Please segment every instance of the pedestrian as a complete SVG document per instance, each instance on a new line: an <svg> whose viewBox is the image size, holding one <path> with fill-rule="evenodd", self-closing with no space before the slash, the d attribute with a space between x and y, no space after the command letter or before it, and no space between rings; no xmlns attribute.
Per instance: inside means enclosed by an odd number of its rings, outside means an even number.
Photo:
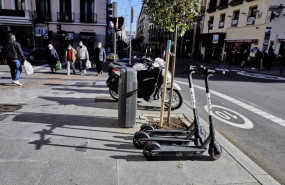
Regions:
<svg viewBox="0 0 285 185"><path fill-rule="evenodd" d="M56 50L55 49L52 44L49 44L48 46L47 61L47 62L49 65L52 73L55 73L56 71L56 66L57 62L59 59L59 57Z"/></svg>
<svg viewBox="0 0 285 185"><path fill-rule="evenodd" d="M27 62L26 61L26 59L21 47L19 43L17 41L16 43L16 38L14 34L9 34L8 43L5 45L3 55L4 53L4 58L6 59L8 64L10 68L11 77L12 79L12 83L18 85L18 86L22 86L22 85L19 81L21 74L22 70L21 63Z"/></svg>
<svg viewBox="0 0 285 185"><path fill-rule="evenodd" d="M94 52L94 60L96 64L97 74L98 77L100 75L103 74L103 68L102 66L103 64L106 60L106 55L105 50L102 46L101 42L100 41L97 45L97 47Z"/></svg>
<svg viewBox="0 0 285 185"><path fill-rule="evenodd" d="M65 51L65 60L67 63L67 75L70 75L70 67L72 68L73 72L74 75L75 73L75 68L74 64L76 60L76 56L77 52L76 51L72 46L70 43Z"/></svg>
<svg viewBox="0 0 285 185"><path fill-rule="evenodd" d="M86 63L89 59L89 54L86 46L84 46L82 41L79 41L79 44L76 50L77 52L77 57L79 70L81 75L82 75L82 70L84 74L85 72L86 74Z"/></svg>
<svg viewBox="0 0 285 185"><path fill-rule="evenodd" d="M247 50L244 50L243 54L242 52L242 60L241 67L243 70L245 66L249 58L248 59L249 56Z"/></svg>
<svg viewBox="0 0 285 185"><path fill-rule="evenodd" d="M259 67L259 72L262 68L263 70L262 62L263 58L263 54L261 50L258 50L256 54L256 63Z"/></svg>

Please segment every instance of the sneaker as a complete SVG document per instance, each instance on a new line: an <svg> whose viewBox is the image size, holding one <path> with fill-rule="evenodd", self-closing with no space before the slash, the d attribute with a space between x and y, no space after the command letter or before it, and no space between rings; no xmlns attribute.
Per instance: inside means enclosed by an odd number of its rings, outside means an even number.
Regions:
<svg viewBox="0 0 285 185"><path fill-rule="evenodd" d="M70 73L67 73L67 75L70 75Z"/></svg>
<svg viewBox="0 0 285 185"><path fill-rule="evenodd" d="M252 67L252 71L253 70L256 68Z"/></svg>
<svg viewBox="0 0 285 185"><path fill-rule="evenodd" d="M86 69L82 72L85 74L86 73Z"/></svg>
<svg viewBox="0 0 285 185"><path fill-rule="evenodd" d="M18 86L22 86L22 84L17 80L18 81L14 81L11 83L18 85Z"/></svg>

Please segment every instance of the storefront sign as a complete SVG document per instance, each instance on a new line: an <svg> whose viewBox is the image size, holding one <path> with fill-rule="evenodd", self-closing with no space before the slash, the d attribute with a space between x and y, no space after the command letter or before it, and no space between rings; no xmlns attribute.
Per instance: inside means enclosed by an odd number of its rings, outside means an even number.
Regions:
<svg viewBox="0 0 285 185"><path fill-rule="evenodd" d="M218 34L214 34L213 37L213 41L211 42L215 43L218 43L219 39L219 35Z"/></svg>
<svg viewBox="0 0 285 185"><path fill-rule="evenodd" d="M40 37L41 35L41 29L37 28L35 28L35 35L36 37Z"/></svg>
<svg viewBox="0 0 285 185"><path fill-rule="evenodd" d="M42 35L47 36L48 34L48 30L46 29L42 29Z"/></svg>

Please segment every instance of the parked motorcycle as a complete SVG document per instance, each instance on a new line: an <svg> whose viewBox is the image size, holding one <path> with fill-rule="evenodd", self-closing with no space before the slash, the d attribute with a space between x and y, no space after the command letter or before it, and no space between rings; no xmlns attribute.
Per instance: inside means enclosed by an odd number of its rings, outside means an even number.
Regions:
<svg viewBox="0 0 285 185"><path fill-rule="evenodd" d="M137 94L139 98L143 98L145 101L150 102L160 99L162 92L163 84L163 80L165 72L164 69L165 63L163 59L157 58L154 61L149 58L144 57L139 59L137 63L132 67L137 71L138 89ZM127 64L116 62L109 64L109 77L106 82L109 88L109 92L112 98L118 101L118 88L120 72L118 69L123 67ZM172 86L174 87L173 91L172 110L180 108L183 104L183 100L180 86L176 83ZM165 106L168 107L169 105L170 88L171 84L170 85L171 79L171 74L168 70L167 77L167 91L166 95Z"/></svg>

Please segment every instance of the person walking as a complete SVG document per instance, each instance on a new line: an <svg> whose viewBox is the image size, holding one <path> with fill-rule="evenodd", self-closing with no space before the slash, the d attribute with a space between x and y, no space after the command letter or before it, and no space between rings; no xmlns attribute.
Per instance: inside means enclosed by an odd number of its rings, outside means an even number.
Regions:
<svg viewBox="0 0 285 185"><path fill-rule="evenodd" d="M106 60L106 55L105 50L102 46L101 42L100 41L97 45L97 47L94 52L94 60L96 64L97 74L98 77L100 75L103 74L103 68L102 66L103 64Z"/></svg>
<svg viewBox="0 0 285 185"><path fill-rule="evenodd" d="M247 51L248 50L244 50L244 52L242 54L242 60L241 67L243 70L245 66L249 60L248 59L249 55Z"/></svg>
<svg viewBox="0 0 285 185"><path fill-rule="evenodd" d="M77 52L77 57L79 70L81 75L82 75L82 70L84 74L85 72L86 74L86 63L89 59L89 54L86 46L84 46L82 41L79 41L79 45L76 50Z"/></svg>
<svg viewBox="0 0 285 185"><path fill-rule="evenodd" d="M75 73L75 68L74 64L76 60L76 56L77 52L76 51L72 46L70 43L65 51L65 60L67 63L67 75L70 75L70 67L72 68L73 72L74 75Z"/></svg>
<svg viewBox="0 0 285 185"><path fill-rule="evenodd" d="M262 68L263 70L262 62L263 58L263 54L261 50L258 50L256 54L256 65L258 65L259 69L258 67L259 72Z"/></svg>
<svg viewBox="0 0 285 185"><path fill-rule="evenodd" d="M52 44L49 44L48 46L47 61L47 62L50 66L51 72L54 73L56 72L56 64L59 59L59 57L56 50L55 49Z"/></svg>
<svg viewBox="0 0 285 185"><path fill-rule="evenodd" d="M19 81L21 74L22 70L21 63L22 61L23 63L27 61L20 45L17 41L16 43L16 38L14 34L9 34L9 36L8 43L5 45L3 55L4 53L4 58L6 59L8 64L10 68L11 77L12 79L12 83L18 85L18 86L22 86L22 85Z"/></svg>

